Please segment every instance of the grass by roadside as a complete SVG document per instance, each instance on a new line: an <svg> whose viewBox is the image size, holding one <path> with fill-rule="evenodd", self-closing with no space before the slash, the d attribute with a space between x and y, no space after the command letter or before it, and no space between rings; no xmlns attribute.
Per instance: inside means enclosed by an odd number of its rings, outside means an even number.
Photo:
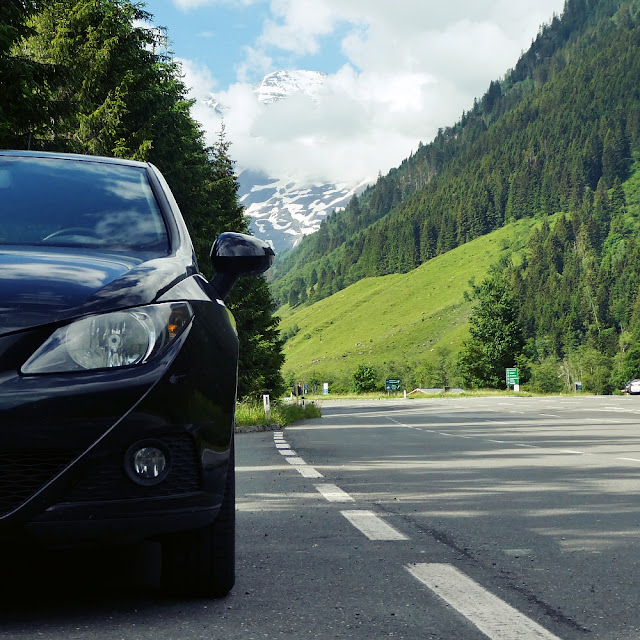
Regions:
<svg viewBox="0 0 640 640"><path fill-rule="evenodd" d="M407 400L419 398L443 398L448 397L452 398L467 397L507 396L512 397L531 397L540 394L524 391L517 392L504 390L486 389L477 389L479 390L453 391L441 391L433 393L415 393L407 394ZM312 401L355 400L391 400L404 399L404 392L382 392L352 393L321 395L311 395L306 397Z"/></svg>
<svg viewBox="0 0 640 640"><path fill-rule="evenodd" d="M304 407L300 404L280 402L271 405L271 416L267 420L262 403L254 402L240 402L236 408L236 426L243 427L270 424L278 424L283 427L303 419L319 418L322 414L319 406L313 402L306 402Z"/></svg>

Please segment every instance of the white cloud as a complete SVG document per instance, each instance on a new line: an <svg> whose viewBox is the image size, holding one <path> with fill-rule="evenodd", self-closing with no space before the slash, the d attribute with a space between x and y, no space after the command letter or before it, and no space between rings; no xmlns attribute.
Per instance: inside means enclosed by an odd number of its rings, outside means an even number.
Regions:
<svg viewBox="0 0 640 640"><path fill-rule="evenodd" d="M235 67L237 77L240 82L248 82L250 77L263 76L273 70L273 59L263 50L247 46L245 49L245 57L244 61Z"/></svg>
<svg viewBox="0 0 640 640"><path fill-rule="evenodd" d="M503 76L535 37L540 25L562 9L563 0L447 0L400 0L270 0L270 14L257 41L246 45L243 62L235 68L239 82L215 95L228 109L224 117L232 155L241 169L261 170L278 177L294 177L308 182L356 180L390 170L416 149L419 141L428 142L440 127L451 125L484 93L491 80ZM346 63L337 73L330 75L316 102L302 95L267 107L257 104L248 80L274 70L274 60L284 54L291 57L316 54L336 32L343 35L339 46ZM215 89L215 81L205 69L185 63L186 82L203 95ZM220 119L212 110L199 107L194 115L201 120L213 141L220 128ZM185 9L203 4L208 0L173 0ZM235 0L237 4L247 4L251 0Z"/></svg>
<svg viewBox="0 0 640 640"><path fill-rule="evenodd" d="M185 84L190 92L190 96L200 102L210 98L217 85L217 81L206 65L196 63L192 61L184 59L176 58L176 62L181 65Z"/></svg>
<svg viewBox="0 0 640 640"><path fill-rule="evenodd" d="M339 17L327 3L314 0L271 0L271 10L274 17L266 22L260 41L262 46L272 46L302 55L318 53L319 47L319 37L331 34Z"/></svg>

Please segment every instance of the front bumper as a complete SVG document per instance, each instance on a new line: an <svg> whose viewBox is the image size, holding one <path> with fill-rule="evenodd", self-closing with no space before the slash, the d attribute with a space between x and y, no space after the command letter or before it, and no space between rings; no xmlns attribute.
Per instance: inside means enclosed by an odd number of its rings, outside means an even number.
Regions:
<svg viewBox="0 0 640 640"><path fill-rule="evenodd" d="M127 369L71 375L21 376L17 365L42 337L25 335L21 345L13 336L0 337L0 372L0 538L31 536L55 544L141 539L164 533L195 528L212 522L222 501L226 480L234 417L237 352L237 340L212 340L211 333L218 336L228 329L227 315L208 318L208 326L194 321L165 355L152 363ZM142 486L134 483L125 471L125 456L131 445L151 438L164 443L171 456L171 468L166 478L155 486ZM199 309L205 321L212 305ZM212 368L212 359L225 365Z"/></svg>

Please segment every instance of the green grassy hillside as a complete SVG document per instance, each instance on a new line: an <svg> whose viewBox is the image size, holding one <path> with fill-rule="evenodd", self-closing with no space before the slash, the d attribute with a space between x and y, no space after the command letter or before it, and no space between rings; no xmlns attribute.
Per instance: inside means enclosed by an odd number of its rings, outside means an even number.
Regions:
<svg viewBox="0 0 640 640"><path fill-rule="evenodd" d="M282 334L290 336L285 345L285 376L300 382L326 381L341 387L347 387L352 373L360 364L369 364L375 367L382 383L386 377L401 377L406 386L421 384L418 372L425 362L434 361L437 351L443 347L456 354L468 332L467 322L472 305L463 298L470 279L481 281L490 267L504 255L516 256L525 245L535 220L523 219L475 240L433 259L407 274L397 274L365 279L313 305L292 310L287 306L280 309Z"/></svg>

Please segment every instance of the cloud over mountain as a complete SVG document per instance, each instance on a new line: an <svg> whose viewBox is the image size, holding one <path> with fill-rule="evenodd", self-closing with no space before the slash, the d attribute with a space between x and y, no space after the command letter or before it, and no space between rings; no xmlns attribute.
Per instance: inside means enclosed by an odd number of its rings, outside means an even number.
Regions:
<svg viewBox="0 0 640 640"><path fill-rule="evenodd" d="M204 97L212 92L229 109L224 120L238 167L306 181L350 181L377 174L396 166L417 147L419 141L428 142L441 127L452 123L482 95L491 80L502 76L536 35L539 26L562 8L563 0L543 0L533 4L524 0L453 0L444 4L433 0L403 0L402 4L379 0L274 0L254 2L256 9L268 7L260 36L245 47L245 59L237 68L239 82L216 91L215 71L183 60L187 84ZM256 103L252 85L269 72L285 68L294 69L318 56L328 46L339 47L344 64L328 76L314 99L304 92L266 111L264 103ZM220 127L219 116L199 109L197 115L213 138ZM209 0L208 4L246 5L249 0ZM183 8L204 4L205 0L180 0Z"/></svg>

